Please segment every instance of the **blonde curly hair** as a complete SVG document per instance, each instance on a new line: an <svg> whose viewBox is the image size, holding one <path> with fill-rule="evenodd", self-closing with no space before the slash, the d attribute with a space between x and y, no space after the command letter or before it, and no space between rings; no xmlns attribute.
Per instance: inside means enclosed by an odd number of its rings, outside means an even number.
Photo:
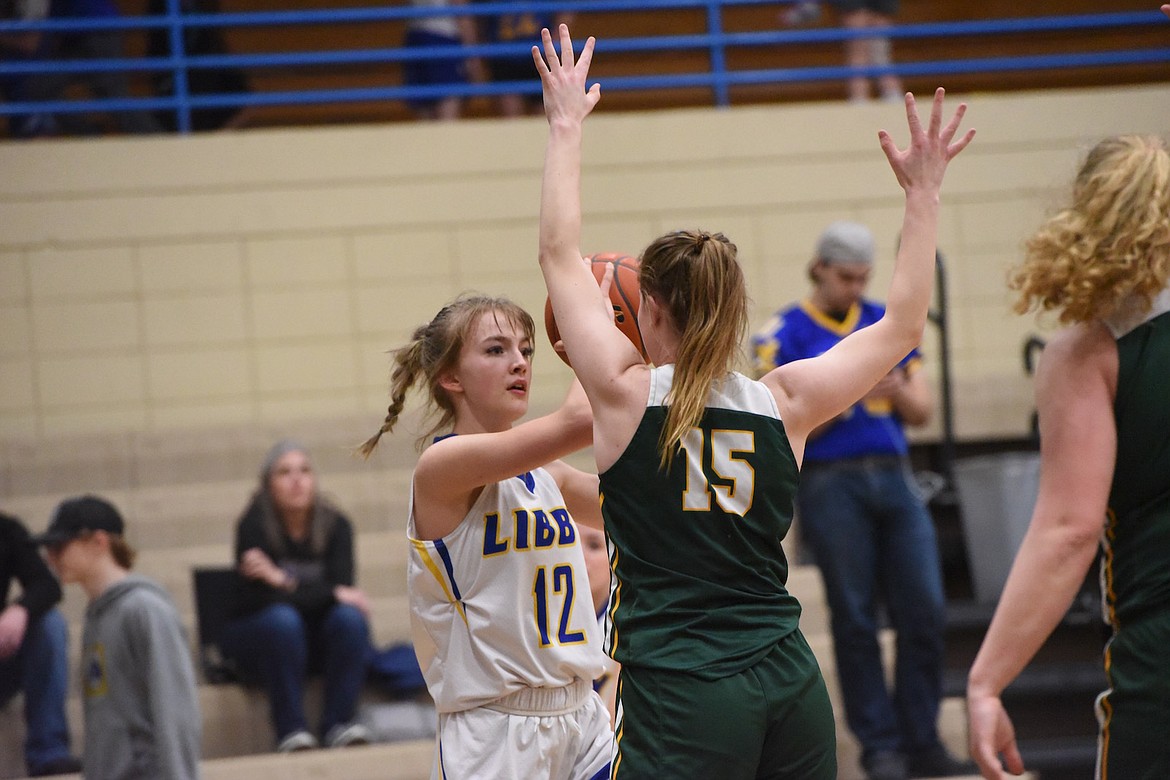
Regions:
<svg viewBox="0 0 1170 780"><path fill-rule="evenodd" d="M1166 286L1170 271L1170 155L1162 138L1154 136L1125 135L1104 139L1090 151L1074 182L1071 204L1049 219L1026 243L1025 259L1010 272L1009 286L1020 293L1013 309L1020 315L1034 309L1046 311L1058 310L1061 324L1081 323L1107 318L1132 299L1142 310L1148 309L1154 296Z"/></svg>

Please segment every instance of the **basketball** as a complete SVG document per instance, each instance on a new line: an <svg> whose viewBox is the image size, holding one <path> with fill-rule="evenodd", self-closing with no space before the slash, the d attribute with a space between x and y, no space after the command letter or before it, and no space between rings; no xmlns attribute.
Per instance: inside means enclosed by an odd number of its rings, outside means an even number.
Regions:
<svg viewBox="0 0 1170 780"><path fill-rule="evenodd" d="M590 262L593 274L599 285L603 278L607 266L612 266L614 271L609 293L614 312L614 324L635 346L644 359L648 358L637 321L640 298L638 279L638 258L620 253L600 253L584 257ZM551 302L546 297L545 314L545 326L550 343L554 344L561 339L554 317ZM568 364L567 356L557 353Z"/></svg>

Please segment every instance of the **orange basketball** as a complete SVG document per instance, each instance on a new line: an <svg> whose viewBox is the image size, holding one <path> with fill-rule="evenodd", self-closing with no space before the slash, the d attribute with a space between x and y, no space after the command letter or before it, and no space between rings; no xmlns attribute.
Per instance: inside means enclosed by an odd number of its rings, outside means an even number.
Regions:
<svg viewBox="0 0 1170 780"><path fill-rule="evenodd" d="M607 266L613 265L614 273L609 295L614 311L614 324L632 342L644 359L648 359L636 317L640 301L638 278L638 258L620 253L601 253L586 256L596 280L600 284ZM546 297L545 314L545 326L550 343L554 344L561 339L554 317L551 302ZM567 356L561 355L562 359L568 364Z"/></svg>

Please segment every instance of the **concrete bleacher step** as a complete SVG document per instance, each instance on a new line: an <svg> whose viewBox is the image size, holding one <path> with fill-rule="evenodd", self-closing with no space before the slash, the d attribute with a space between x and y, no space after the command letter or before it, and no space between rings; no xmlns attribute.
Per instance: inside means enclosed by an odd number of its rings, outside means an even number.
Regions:
<svg viewBox="0 0 1170 780"><path fill-rule="evenodd" d="M379 744L335 750L318 750L289 755L272 754L205 761L202 765L204 780L425 780L430 777L434 745L433 740L413 740L399 743Z"/></svg>
<svg viewBox="0 0 1170 780"><path fill-rule="evenodd" d="M429 778L434 746L432 739L351 747L335 750L317 750L285 755L271 753L260 755L205 760L200 763L203 780L425 780ZM77 774L58 775L56 780L78 780L81 776Z"/></svg>
<svg viewBox="0 0 1170 780"><path fill-rule="evenodd" d="M267 698L261 690L236 684L204 685L198 687L199 707L202 717L202 758L206 760L271 754L274 750L275 736L270 723ZM394 744L413 741L433 742L436 720L435 709L426 694L404 699L390 699L370 687L362 694L356 719L367 726L378 744ZM21 761L24 729L20 698L0 711L0 778L20 778L23 768ZM74 695L67 703L67 714L73 747L78 748L83 744L83 713L80 698ZM305 690L305 711L310 723L315 723L322 708L323 689L319 678L311 678ZM341 755L341 751L328 751L332 754Z"/></svg>

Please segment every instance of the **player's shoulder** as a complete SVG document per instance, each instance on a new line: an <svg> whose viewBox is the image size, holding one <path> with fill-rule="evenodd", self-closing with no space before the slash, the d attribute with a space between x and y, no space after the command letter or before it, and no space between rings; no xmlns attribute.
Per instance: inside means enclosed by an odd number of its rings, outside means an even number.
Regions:
<svg viewBox="0 0 1170 780"><path fill-rule="evenodd" d="M1074 393L1099 381L1104 381L1107 386L1115 381L1118 368L1118 349L1116 340L1106 327L1099 322L1077 324L1063 329L1050 336L1041 354L1037 370L1037 380L1040 393L1069 391Z"/></svg>
<svg viewBox="0 0 1170 780"><path fill-rule="evenodd" d="M1063 328L1055 332L1048 338L1042 354L1050 356L1050 362L1053 360L1062 362L1084 357L1114 346L1115 338L1104 324L1099 322L1079 324Z"/></svg>

